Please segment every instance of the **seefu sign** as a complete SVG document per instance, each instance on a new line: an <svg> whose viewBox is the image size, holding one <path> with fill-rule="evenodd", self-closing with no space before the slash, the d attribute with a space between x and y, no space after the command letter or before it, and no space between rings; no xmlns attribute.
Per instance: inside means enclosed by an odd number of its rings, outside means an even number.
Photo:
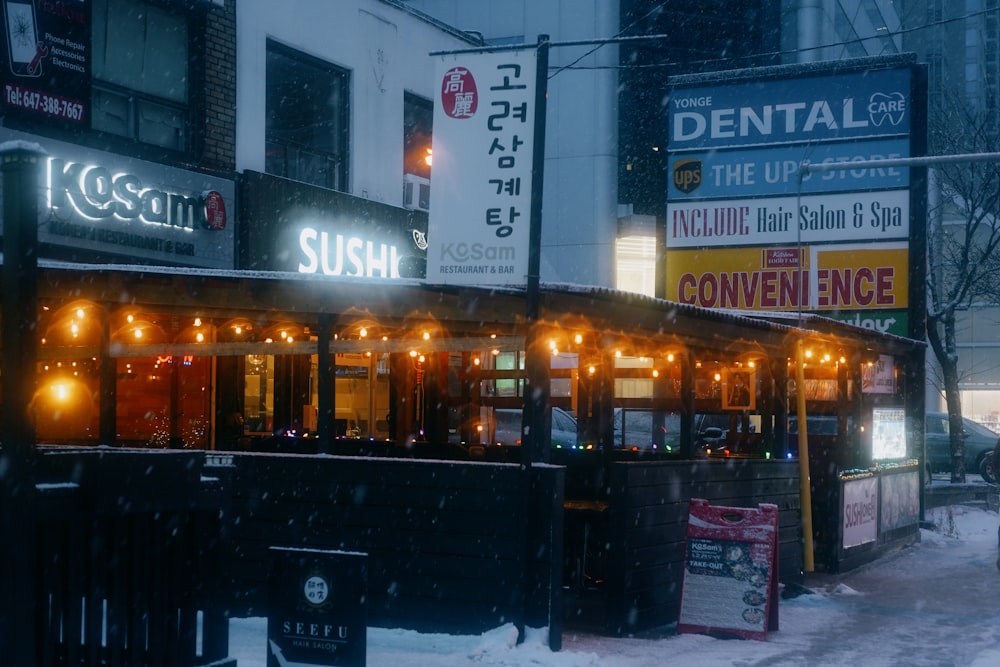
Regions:
<svg viewBox="0 0 1000 667"><path fill-rule="evenodd" d="M366 662L367 623L366 616L367 578L367 555L363 553L294 548L271 547L272 569L268 598L267 667L308 666L341 666L363 667Z"/></svg>

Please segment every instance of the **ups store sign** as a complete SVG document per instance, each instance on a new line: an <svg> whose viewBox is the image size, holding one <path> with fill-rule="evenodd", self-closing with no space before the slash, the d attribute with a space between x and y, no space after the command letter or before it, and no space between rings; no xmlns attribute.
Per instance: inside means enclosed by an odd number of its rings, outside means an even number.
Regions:
<svg viewBox="0 0 1000 667"><path fill-rule="evenodd" d="M42 189L39 205L39 241L45 254L72 261L119 261L123 263L225 269L235 268L235 185L233 181L51 140L38 141L37 137L12 131L1 131L0 140L36 141L45 153L39 161L39 183Z"/></svg>
<svg viewBox="0 0 1000 667"><path fill-rule="evenodd" d="M398 207L258 172L246 171L239 178L241 234L239 269L315 274L347 279L362 278L386 279L421 278L425 277L427 214Z"/></svg>

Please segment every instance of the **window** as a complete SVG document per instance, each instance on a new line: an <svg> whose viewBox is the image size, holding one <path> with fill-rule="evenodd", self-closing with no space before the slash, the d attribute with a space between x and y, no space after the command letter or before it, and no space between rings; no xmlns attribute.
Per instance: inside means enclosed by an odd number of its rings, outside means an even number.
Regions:
<svg viewBox="0 0 1000 667"><path fill-rule="evenodd" d="M430 179L431 134L433 111L433 106L430 101L408 93L404 93L404 173L421 177L426 179Z"/></svg>
<svg viewBox="0 0 1000 667"><path fill-rule="evenodd" d="M189 82L189 40L187 16L152 3L133 0L93 0L93 64L92 129L128 138L143 143L176 150L188 150Z"/></svg>
<svg viewBox="0 0 1000 667"><path fill-rule="evenodd" d="M344 191L348 186L348 99L349 73L345 70L298 52L269 40L267 44L266 67L266 152L265 169L268 173L324 187Z"/></svg>
<svg viewBox="0 0 1000 667"><path fill-rule="evenodd" d="M656 290L656 236L628 236L616 238L616 246L617 288L621 290L654 297Z"/></svg>

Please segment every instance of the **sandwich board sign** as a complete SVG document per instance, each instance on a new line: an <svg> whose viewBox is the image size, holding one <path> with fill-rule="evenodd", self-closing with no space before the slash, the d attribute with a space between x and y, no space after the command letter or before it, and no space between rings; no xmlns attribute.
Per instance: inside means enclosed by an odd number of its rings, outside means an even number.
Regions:
<svg viewBox="0 0 1000 667"><path fill-rule="evenodd" d="M269 585L269 610L267 636L267 667L298 667L339 666L362 667L366 664L366 640L367 554L354 552L278 547L271 546L272 569Z"/></svg>
<svg viewBox="0 0 1000 667"><path fill-rule="evenodd" d="M776 504L761 504L756 508L712 506L705 499L691 499L689 511L678 632L695 633L765 640L769 631L778 630L778 555L777 551L778 511Z"/></svg>

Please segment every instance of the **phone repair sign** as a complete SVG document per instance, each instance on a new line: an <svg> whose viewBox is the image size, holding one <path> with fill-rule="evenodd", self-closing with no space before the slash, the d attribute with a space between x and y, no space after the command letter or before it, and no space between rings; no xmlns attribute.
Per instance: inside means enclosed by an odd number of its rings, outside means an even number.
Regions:
<svg viewBox="0 0 1000 667"><path fill-rule="evenodd" d="M771 504L762 504L755 508L711 506L705 499L691 499L689 512L678 632L703 634L765 640L769 631L778 630L778 557L777 552L778 508Z"/></svg>
<svg viewBox="0 0 1000 667"><path fill-rule="evenodd" d="M91 2L35 2L31 0L6 0L3 5L5 48L0 51L0 85L2 89L2 107L4 111L63 125L86 126L90 121L92 56L91 51Z"/></svg>

